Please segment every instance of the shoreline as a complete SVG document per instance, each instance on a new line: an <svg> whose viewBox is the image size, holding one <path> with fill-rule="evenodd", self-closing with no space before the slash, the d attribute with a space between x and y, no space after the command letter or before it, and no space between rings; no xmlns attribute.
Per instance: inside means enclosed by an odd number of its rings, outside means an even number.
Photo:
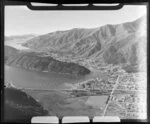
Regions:
<svg viewBox="0 0 150 124"><path fill-rule="evenodd" d="M34 69L29 69L21 67L19 66L21 65L17 66L19 65L12 66L5 64L4 65L4 66L9 67L20 69L27 70L25 71L36 72L45 73L49 74L47 73L57 74L65 76L69 76L78 78L79 76L79 78L82 77L92 74L92 72L88 73L90 74L82 75L74 75L69 73L65 73L50 71L46 70L42 71Z"/></svg>

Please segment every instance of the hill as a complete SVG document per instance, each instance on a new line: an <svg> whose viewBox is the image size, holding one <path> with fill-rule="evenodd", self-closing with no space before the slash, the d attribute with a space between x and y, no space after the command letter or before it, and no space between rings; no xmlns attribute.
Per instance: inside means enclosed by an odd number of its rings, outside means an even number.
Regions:
<svg viewBox="0 0 150 124"><path fill-rule="evenodd" d="M22 44L25 46L38 51L44 52L52 56L56 56L56 58L60 58L63 59L76 61L82 58L82 60L86 61L87 59L91 61L95 64L95 63L118 64L127 64L131 66L136 65L140 63L143 63L141 57L142 55L146 56L146 40L147 42L146 35L146 16L142 16L142 17L138 19L131 22L128 22L120 24L113 25L109 24L96 28L90 29L77 29L77 28L69 30L63 31L59 31L50 33L33 38Z"/></svg>
<svg viewBox="0 0 150 124"><path fill-rule="evenodd" d="M89 70L82 66L71 62L63 62L55 59L50 56L46 55L43 53L27 51L21 51L14 49L16 48L12 48L9 46L5 46L5 64L12 66L15 66L20 67L26 69L38 71L43 71L59 73L72 75L76 76L81 75L85 75L90 73L90 70Z"/></svg>
<svg viewBox="0 0 150 124"><path fill-rule="evenodd" d="M22 45L29 48L35 52L22 52L10 58L6 63L11 64L9 63L20 65L26 68L35 68L35 70L47 70L65 73L69 73L77 75L81 73L82 74L88 74L90 69L89 66L99 66L108 64L117 65L121 65L125 70L129 72L143 70L143 65L146 64L146 48L147 50L146 44L147 40L146 31L146 16L141 16L143 17L137 19L133 21L120 24L113 25L109 24L96 28L90 29L81 29L75 28L70 30L62 31L58 31L34 37L26 41Z"/></svg>
<svg viewBox="0 0 150 124"><path fill-rule="evenodd" d="M4 89L4 120L6 122L20 122L25 123L23 122L30 123L31 123L31 118L34 116L41 116L48 115L48 111L43 108L37 101L30 96L26 94L26 93L7 84L5 88Z"/></svg>

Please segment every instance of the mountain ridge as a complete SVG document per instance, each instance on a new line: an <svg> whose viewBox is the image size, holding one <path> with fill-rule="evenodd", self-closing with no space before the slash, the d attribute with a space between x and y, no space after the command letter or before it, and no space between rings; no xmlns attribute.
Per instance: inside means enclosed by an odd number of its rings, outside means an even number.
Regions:
<svg viewBox="0 0 150 124"><path fill-rule="evenodd" d="M45 57L45 58L47 62L49 57L53 57L54 59L59 61L59 63L64 63L60 61L63 61L71 63L73 63L71 62L81 65L80 61L82 60L83 66L86 66L87 63L88 65L90 60L90 65L108 64L119 65L123 65L124 67L129 66L136 66L137 68L137 64L143 63L141 57L146 54L146 16L142 16L142 17L135 20L131 22L127 22L125 23L112 25L110 24L105 25L98 28L88 29L82 29L75 28L71 30L63 31L57 31L34 37L28 40L24 43L22 45L31 49L34 50L35 56L36 58L38 53L43 53L48 57ZM25 60L23 59L24 54L18 54L19 58L23 60L21 63L24 63ZM38 62L37 64L29 62L29 66L34 65L38 66ZM29 52L25 54L28 56L33 54L33 52ZM16 56L15 60L19 62L19 61ZM39 57L40 62L42 58ZM30 58L28 61L33 59ZM64 64L62 65L66 68ZM43 65L45 64L42 61ZM39 67L40 69L40 65L39 63ZM59 66L62 64L58 64ZM58 72L62 69L58 70Z"/></svg>
<svg viewBox="0 0 150 124"><path fill-rule="evenodd" d="M5 91L4 98L5 96L4 103L4 107L5 113L4 111L5 116L4 121L7 122L17 122L30 123L33 116L44 116L48 115L48 111L43 108L43 106L32 97L23 91L14 87L11 83L7 82L5 84L4 93Z"/></svg>
<svg viewBox="0 0 150 124"><path fill-rule="evenodd" d="M95 56L97 55L96 59L102 58L102 54L106 54L114 45L117 50L115 52L119 52L119 56L124 56L126 60L124 60L129 63L131 63L132 62L128 59L127 55L128 51L126 51L125 46L132 47L132 45L136 44L136 42L140 42L139 40L143 38L143 40L145 40L143 44L145 43L146 39L146 16L142 16L142 17L135 20L131 22L127 22L125 23L112 25L110 24L105 25L98 28L88 29L74 29L61 32L59 32L59 36L56 32L53 32L53 35L46 34L38 37L34 39L34 38L30 40L23 44L25 46L36 50L45 52L49 54L55 54L60 57L71 57L67 59L71 59L76 58L90 59L91 56ZM108 63L114 64L118 62L111 62L111 58ZM123 61L122 61L118 63L121 63L125 61ZM105 56L103 59L106 60ZM120 49L124 49L124 51L122 50Z"/></svg>
<svg viewBox="0 0 150 124"><path fill-rule="evenodd" d="M20 67L26 69L38 71L43 71L59 73L66 74L74 75L75 76L89 74L90 72L91 71L82 66L72 62L63 62L55 59L50 56L44 55L44 53L40 53L28 51L20 51L16 49L9 46L5 46L5 64L7 65Z"/></svg>

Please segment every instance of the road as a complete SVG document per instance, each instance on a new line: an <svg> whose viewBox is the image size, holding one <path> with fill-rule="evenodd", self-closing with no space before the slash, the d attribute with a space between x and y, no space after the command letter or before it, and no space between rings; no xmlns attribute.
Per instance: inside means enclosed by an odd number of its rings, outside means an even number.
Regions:
<svg viewBox="0 0 150 124"><path fill-rule="evenodd" d="M45 89L41 89L27 88L19 88L17 89L23 90L27 90L42 91L48 91L52 92L57 91L63 91L70 92L74 91L79 92L77 91L82 92L82 91L85 92L90 92L88 91L93 92L102 92L100 93L104 94L102 93L109 94L109 96L112 91L112 89L106 89L102 91L98 90L90 90L76 89L48 89L50 90ZM133 90L119 89L115 89L114 94L117 94L122 92L127 93L128 93L128 94L133 92L146 93L146 91L142 90Z"/></svg>

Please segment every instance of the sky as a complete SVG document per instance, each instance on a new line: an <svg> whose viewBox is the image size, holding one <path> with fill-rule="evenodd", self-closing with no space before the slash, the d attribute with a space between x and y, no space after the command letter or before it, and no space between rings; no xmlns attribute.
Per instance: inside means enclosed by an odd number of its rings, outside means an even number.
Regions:
<svg viewBox="0 0 150 124"><path fill-rule="evenodd" d="M80 11L79 10L75 11L62 11L56 10L58 11L40 11L30 10L28 7L24 6L6 6L5 9L5 29L4 27L5 32L5 36L19 35L30 34L38 34L36 35L43 34L58 31L66 30L74 28L95 28L108 24L117 24L125 22L127 22L135 20L145 14L146 14L146 6L144 5L127 5L122 8L118 10L110 10L112 11L106 10L102 10L82 11L84 10Z"/></svg>

